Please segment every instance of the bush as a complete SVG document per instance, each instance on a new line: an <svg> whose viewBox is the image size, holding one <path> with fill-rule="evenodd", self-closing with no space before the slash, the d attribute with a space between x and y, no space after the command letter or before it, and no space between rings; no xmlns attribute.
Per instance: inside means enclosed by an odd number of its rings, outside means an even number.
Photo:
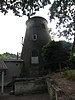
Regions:
<svg viewBox="0 0 75 100"><path fill-rule="evenodd" d="M64 76L68 78L68 79L75 80L75 70L67 69L66 69L62 72L64 72Z"/></svg>

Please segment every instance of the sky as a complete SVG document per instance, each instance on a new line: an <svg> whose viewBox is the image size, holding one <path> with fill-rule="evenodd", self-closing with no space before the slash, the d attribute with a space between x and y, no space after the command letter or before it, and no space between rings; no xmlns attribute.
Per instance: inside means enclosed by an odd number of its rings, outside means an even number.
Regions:
<svg viewBox="0 0 75 100"><path fill-rule="evenodd" d="M21 53L22 49L22 37L25 37L26 26L26 22L28 18L25 16L21 17L15 16L14 15L12 11L8 11L10 12L8 13L5 15L4 16L1 12L0 15L0 54L7 52L17 54L17 52ZM56 31L55 26L55 22L51 23L49 21L48 11L49 7L47 7L49 6L45 7L45 9L42 9L41 7L40 11L37 12L35 16L40 16L45 18L48 22L48 27L50 27L55 31Z"/></svg>
<svg viewBox="0 0 75 100"><path fill-rule="evenodd" d="M7 52L11 53L15 53L16 55L17 52L21 52L22 47L21 42L23 36L24 38L25 33L25 29L26 29L25 23L27 19L27 17L23 16L24 17L20 17L14 16L15 15L11 12L10 12L4 16L1 12L0 15L0 54Z"/></svg>

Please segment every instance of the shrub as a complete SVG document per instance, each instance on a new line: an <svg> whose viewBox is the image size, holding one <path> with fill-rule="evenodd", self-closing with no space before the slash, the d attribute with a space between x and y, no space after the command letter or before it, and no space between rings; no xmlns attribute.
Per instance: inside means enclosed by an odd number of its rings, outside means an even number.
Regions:
<svg viewBox="0 0 75 100"><path fill-rule="evenodd" d="M68 79L75 80L75 70L70 69L66 69L62 72L64 72L64 76L68 78Z"/></svg>

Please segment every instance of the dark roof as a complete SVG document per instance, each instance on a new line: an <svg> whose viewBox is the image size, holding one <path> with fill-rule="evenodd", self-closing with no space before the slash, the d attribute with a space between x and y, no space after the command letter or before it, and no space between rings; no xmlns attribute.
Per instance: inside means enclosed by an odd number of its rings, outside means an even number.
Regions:
<svg viewBox="0 0 75 100"><path fill-rule="evenodd" d="M26 25L29 21L36 19L42 19L46 21L46 23L48 23L46 19L43 17L39 16L35 16L33 17L32 17L26 21Z"/></svg>
<svg viewBox="0 0 75 100"><path fill-rule="evenodd" d="M7 67L3 60L0 60L0 70L6 70L7 68Z"/></svg>
<svg viewBox="0 0 75 100"><path fill-rule="evenodd" d="M23 60L21 59L5 59L4 62L23 62Z"/></svg>

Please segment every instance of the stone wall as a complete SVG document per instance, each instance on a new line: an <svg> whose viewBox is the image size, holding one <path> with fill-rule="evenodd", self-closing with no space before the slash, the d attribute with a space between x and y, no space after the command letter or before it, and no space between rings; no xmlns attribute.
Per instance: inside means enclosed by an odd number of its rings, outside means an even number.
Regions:
<svg viewBox="0 0 75 100"><path fill-rule="evenodd" d="M36 78L38 79L30 78L16 78L14 84L14 91L15 95L19 95L28 94L42 92L46 92L47 88L46 83L46 79L44 78Z"/></svg>

